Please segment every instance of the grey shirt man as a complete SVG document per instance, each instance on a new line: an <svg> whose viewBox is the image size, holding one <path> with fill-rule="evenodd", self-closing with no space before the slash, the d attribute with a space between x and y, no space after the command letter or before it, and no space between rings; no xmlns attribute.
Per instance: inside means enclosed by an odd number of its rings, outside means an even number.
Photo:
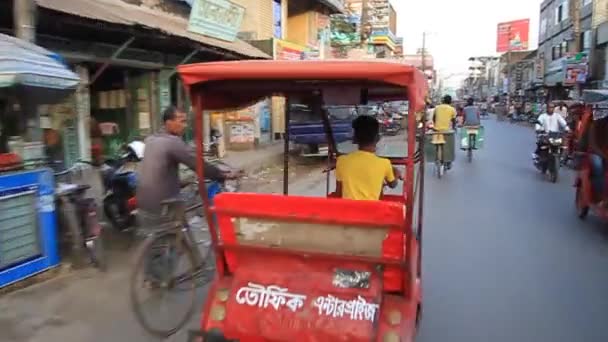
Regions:
<svg viewBox="0 0 608 342"><path fill-rule="evenodd" d="M168 199L174 198L179 195L181 189L179 175L179 164L184 164L194 171L196 168L196 154L195 149L185 143L180 137L170 134L163 130L155 134L148 137L145 141L145 155L140 170L137 189L137 199L139 210L144 212L144 214L158 214L161 209L161 201ZM222 179L224 174L216 167L209 164L205 164L205 177L209 179Z"/></svg>
<svg viewBox="0 0 608 342"><path fill-rule="evenodd" d="M474 106L468 106L464 107L463 112L464 120L463 125L466 126L478 126L482 123L480 123L480 118L479 116L480 112L478 107L473 105Z"/></svg>

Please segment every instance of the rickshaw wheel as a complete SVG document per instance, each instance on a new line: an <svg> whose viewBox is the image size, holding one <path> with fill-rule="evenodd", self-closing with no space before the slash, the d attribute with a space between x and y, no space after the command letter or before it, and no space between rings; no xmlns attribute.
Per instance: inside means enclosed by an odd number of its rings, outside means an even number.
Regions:
<svg viewBox="0 0 608 342"><path fill-rule="evenodd" d="M576 192L576 203L575 203L577 211L577 215L579 219L584 220L587 218L589 211L589 206L586 206L582 205L582 195L583 197L581 186L578 186Z"/></svg>

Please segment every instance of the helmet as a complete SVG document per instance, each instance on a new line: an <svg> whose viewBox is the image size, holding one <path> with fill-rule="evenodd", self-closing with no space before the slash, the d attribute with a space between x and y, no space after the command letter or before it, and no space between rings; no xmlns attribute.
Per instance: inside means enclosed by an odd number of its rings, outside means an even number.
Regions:
<svg viewBox="0 0 608 342"><path fill-rule="evenodd" d="M142 160L144 157L145 145L143 142L139 141L133 141L127 145L127 147L135 156L138 160Z"/></svg>

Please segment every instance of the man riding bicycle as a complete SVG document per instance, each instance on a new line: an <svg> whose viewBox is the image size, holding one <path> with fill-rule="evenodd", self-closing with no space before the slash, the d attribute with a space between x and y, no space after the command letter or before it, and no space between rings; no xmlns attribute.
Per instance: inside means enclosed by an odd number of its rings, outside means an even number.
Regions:
<svg viewBox="0 0 608 342"><path fill-rule="evenodd" d="M475 106L473 98L469 98L466 105L463 110L463 127L472 127L476 128L481 125L480 112L479 107ZM476 139L472 139L472 148L476 150ZM475 131L473 134L477 134Z"/></svg>
<svg viewBox="0 0 608 342"><path fill-rule="evenodd" d="M443 99L442 104L436 107L434 112L433 119L433 127L435 131L440 132L445 132L455 128L455 125L457 113L455 108L451 105L452 99L450 95L446 95ZM442 134L436 134L438 135L433 135L432 144L437 145L443 145L446 143L445 138ZM445 168L450 169L451 167L451 163L447 163Z"/></svg>
<svg viewBox="0 0 608 342"><path fill-rule="evenodd" d="M184 112L170 106L163 113L164 127L157 133L148 137L145 141L145 157L142 163L137 188L138 217L141 229L148 230L163 223L167 218L163 218L160 214L162 201L176 197L180 194L181 185L179 174L179 164L184 164L192 170L196 170L196 152L194 148L186 144L182 139L187 123L187 118ZM220 181L236 178L239 174L231 172L227 173L222 171L214 165L205 163L205 175L208 179Z"/></svg>

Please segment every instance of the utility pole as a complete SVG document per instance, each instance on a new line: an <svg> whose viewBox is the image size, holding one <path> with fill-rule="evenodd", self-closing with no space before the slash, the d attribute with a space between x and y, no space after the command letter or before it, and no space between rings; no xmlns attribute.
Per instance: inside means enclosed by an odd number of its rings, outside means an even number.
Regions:
<svg viewBox="0 0 608 342"><path fill-rule="evenodd" d="M422 41L422 46L421 57L422 59L421 64L422 72L425 73L426 67L426 37L427 33L425 32L423 32ZM426 73L425 76L426 78Z"/></svg>
<svg viewBox="0 0 608 342"><path fill-rule="evenodd" d="M34 0L13 0L13 10L14 22L15 36L29 42L35 42L35 38L36 30L35 26L36 20L36 5Z"/></svg>
<svg viewBox="0 0 608 342"><path fill-rule="evenodd" d="M509 24L508 31L508 40L507 61L507 73L506 77L507 81L507 96L506 109L507 113L508 113L511 103L511 56L512 48L511 43L512 35L512 29L510 25Z"/></svg>

